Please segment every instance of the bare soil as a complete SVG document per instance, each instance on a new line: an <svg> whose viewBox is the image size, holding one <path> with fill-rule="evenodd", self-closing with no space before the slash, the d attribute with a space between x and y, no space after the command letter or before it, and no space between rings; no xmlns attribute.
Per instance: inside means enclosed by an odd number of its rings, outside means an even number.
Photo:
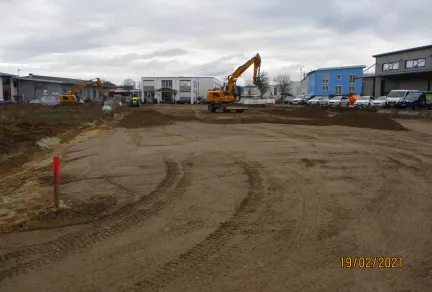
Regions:
<svg viewBox="0 0 432 292"><path fill-rule="evenodd" d="M67 208L58 212L50 211L35 217L14 231L0 235L0 291L385 291L429 291L432 284L432 185L431 124L427 122L389 120L387 116L365 111L312 108L257 108L244 113L220 114L207 112L206 106L147 105L132 111L112 130L74 144L63 150L61 194ZM403 257L403 268L383 269L341 268L340 257ZM48 187L50 183L49 173L37 173L37 188ZM3 202L14 200L13 192L0 194ZM7 183L0 179L0 187ZM47 189L47 198L53 194Z"/></svg>

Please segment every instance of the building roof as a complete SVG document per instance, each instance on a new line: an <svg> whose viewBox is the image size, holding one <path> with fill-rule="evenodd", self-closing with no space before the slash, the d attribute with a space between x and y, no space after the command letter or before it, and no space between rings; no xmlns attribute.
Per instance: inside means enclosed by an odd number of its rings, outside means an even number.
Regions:
<svg viewBox="0 0 432 292"><path fill-rule="evenodd" d="M414 51L418 50L427 49L432 49L432 45L427 45L425 46L416 47L412 48L406 49L395 51L384 53L373 55L374 58L388 55L401 53Z"/></svg>
<svg viewBox="0 0 432 292"><path fill-rule="evenodd" d="M350 66L346 66L336 67L320 68L314 70L308 73L309 75L311 72L320 71L337 70L342 69L349 69L362 68L366 68L366 66L364 65L354 65Z"/></svg>
<svg viewBox="0 0 432 292"><path fill-rule="evenodd" d="M0 76L13 77L17 76L15 75L6 73L0 72Z"/></svg>
<svg viewBox="0 0 432 292"><path fill-rule="evenodd" d="M22 80L34 81L41 82L47 82L54 83L63 84L64 82L57 80L45 79L35 78L34 76L32 77L26 76L24 77L16 77L17 79Z"/></svg>
<svg viewBox="0 0 432 292"><path fill-rule="evenodd" d="M75 83L86 82L90 80L76 79L71 78L55 77L49 76L35 75L30 76L25 76L32 79L47 80L51 81L49 82L55 81L64 83L77 84Z"/></svg>
<svg viewBox="0 0 432 292"><path fill-rule="evenodd" d="M72 84L74 85L81 82L88 82L89 80L76 79L59 77L44 76L38 75L31 75L33 76L16 77L17 79L24 80L32 81L45 82L55 83L62 84ZM106 87L115 87L115 84L114 84L110 82L103 82L103 86Z"/></svg>

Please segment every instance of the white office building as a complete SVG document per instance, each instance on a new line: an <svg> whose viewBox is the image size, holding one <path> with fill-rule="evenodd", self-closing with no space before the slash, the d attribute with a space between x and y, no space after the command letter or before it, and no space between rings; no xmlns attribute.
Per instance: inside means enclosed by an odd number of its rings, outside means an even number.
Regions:
<svg viewBox="0 0 432 292"><path fill-rule="evenodd" d="M171 103L177 100L188 98L189 102L193 104L197 102L199 98L206 98L208 89L209 90L222 87L224 83L213 77L185 77L182 76L178 77L141 77L142 91L142 101L149 103Z"/></svg>

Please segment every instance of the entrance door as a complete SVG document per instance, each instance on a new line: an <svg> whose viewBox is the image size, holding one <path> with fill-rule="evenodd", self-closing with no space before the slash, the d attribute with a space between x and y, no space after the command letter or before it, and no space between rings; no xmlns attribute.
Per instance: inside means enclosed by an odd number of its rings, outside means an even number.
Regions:
<svg viewBox="0 0 432 292"><path fill-rule="evenodd" d="M162 102L165 103L172 103L172 92L162 92Z"/></svg>

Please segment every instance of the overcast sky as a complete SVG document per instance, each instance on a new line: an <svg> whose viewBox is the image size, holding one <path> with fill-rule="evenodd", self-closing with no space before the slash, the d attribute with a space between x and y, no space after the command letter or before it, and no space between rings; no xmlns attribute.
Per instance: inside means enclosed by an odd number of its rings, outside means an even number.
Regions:
<svg viewBox="0 0 432 292"><path fill-rule="evenodd" d="M222 79L258 52L262 58L262 70L267 71L272 78L280 73L289 73L294 81L300 79L300 69L306 72L321 67L363 64L367 66L374 64L373 54L423 45L432 44L432 24L429 19L432 8L432 0L259 0L51 0L0 0L1 19L0 72L16 74L19 67L22 75L34 74L89 79L100 77L118 83L129 76L138 82L142 76L215 76ZM243 81L251 77L251 68L244 76Z"/></svg>

